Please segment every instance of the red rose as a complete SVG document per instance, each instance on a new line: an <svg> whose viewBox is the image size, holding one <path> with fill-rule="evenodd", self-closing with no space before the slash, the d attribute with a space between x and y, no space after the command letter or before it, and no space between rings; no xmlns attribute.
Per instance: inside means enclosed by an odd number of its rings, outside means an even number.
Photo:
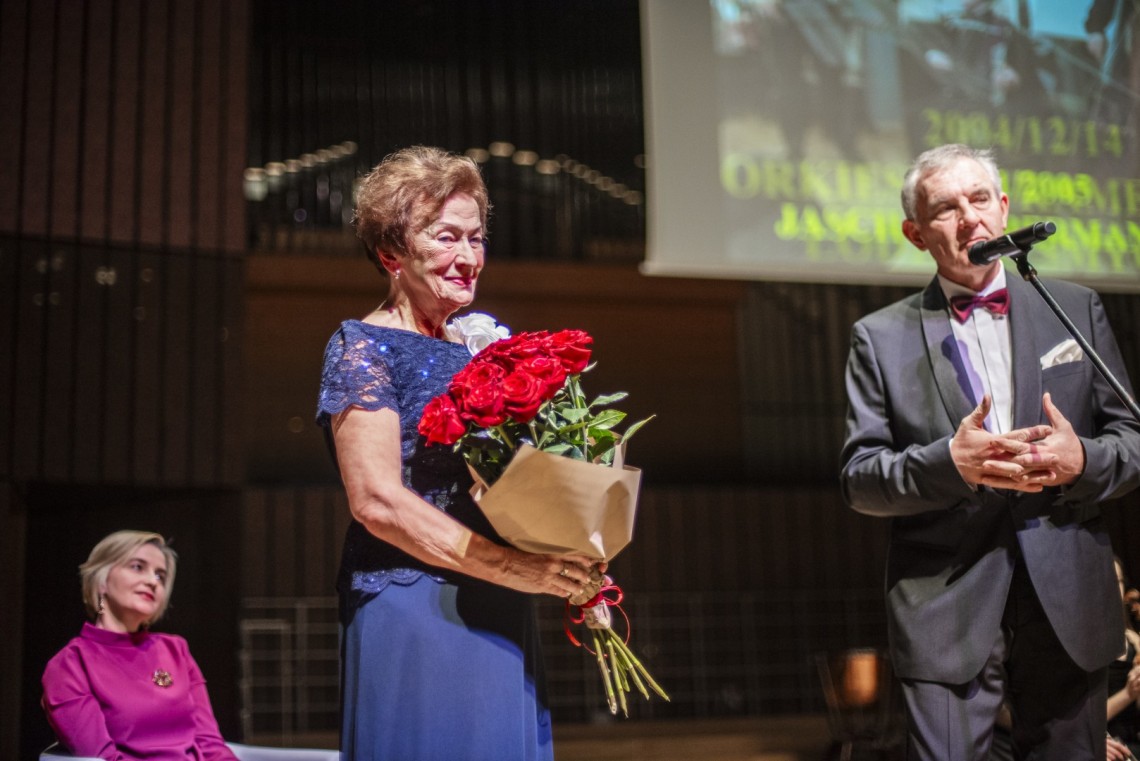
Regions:
<svg viewBox="0 0 1140 761"><path fill-rule="evenodd" d="M551 398L563 387L567 373L561 361L555 357L547 355L538 355L529 358L519 364L518 369L539 380L544 386L545 401Z"/></svg>
<svg viewBox="0 0 1140 761"><path fill-rule="evenodd" d="M487 362L472 362L453 378L448 390L454 399L460 417L464 420L472 421L482 428L500 425L506 420L502 390L502 383L505 373L501 367Z"/></svg>
<svg viewBox="0 0 1140 761"><path fill-rule="evenodd" d="M578 330L563 330L551 336L550 341L549 351L561 361L567 373L572 375L582 372L588 364L592 352L589 346L593 341L592 337L584 331Z"/></svg>
<svg viewBox="0 0 1140 761"><path fill-rule="evenodd" d="M426 404L418 426L419 433L425 436L428 445L438 444L450 445L455 443L466 432L466 426L459 416L452 398L448 394L443 394L434 398Z"/></svg>
<svg viewBox="0 0 1140 761"><path fill-rule="evenodd" d="M537 377L521 370L517 370L507 375L503 381L502 388L505 408L511 419L518 423L527 423L533 419L538 410L547 399L545 384Z"/></svg>
<svg viewBox="0 0 1140 761"><path fill-rule="evenodd" d="M492 362L475 359L469 363L454 376L449 384L448 391L454 399L458 407L462 408L467 389L471 387L500 382L506 373L503 368Z"/></svg>
<svg viewBox="0 0 1140 761"><path fill-rule="evenodd" d="M508 371L513 369L519 363L530 357L546 353L549 336L544 330L539 332L523 332L495 342L487 347L476 356L476 360L492 362L501 366Z"/></svg>

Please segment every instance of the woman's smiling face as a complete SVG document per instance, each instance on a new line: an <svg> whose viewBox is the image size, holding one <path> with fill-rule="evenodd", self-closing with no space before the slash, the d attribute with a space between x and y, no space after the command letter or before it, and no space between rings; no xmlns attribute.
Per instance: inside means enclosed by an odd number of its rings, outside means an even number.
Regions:
<svg viewBox="0 0 1140 761"><path fill-rule="evenodd" d="M435 219L412 237L412 253L400 261L400 279L401 287L418 310L428 314L449 314L470 304L474 299L477 279L484 265L484 247L483 228L479 206L471 196L458 192L445 201Z"/></svg>
<svg viewBox="0 0 1140 761"><path fill-rule="evenodd" d="M152 620L160 609L166 598L167 563L164 553L155 544L145 543L131 553L127 560L114 566L109 570L103 590L104 613L99 617L103 627L111 630L132 632L138 630L139 626Z"/></svg>

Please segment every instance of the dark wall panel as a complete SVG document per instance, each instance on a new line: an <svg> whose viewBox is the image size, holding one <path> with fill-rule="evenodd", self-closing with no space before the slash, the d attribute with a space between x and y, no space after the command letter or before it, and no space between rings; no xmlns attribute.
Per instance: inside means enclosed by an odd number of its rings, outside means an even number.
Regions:
<svg viewBox="0 0 1140 761"><path fill-rule="evenodd" d="M44 385L47 346L46 340L47 245L41 242L9 241L5 247L15 250L19 263L17 276L8 282L15 286L15 350L11 356L19 359L13 363L16 371L15 385L13 393L13 412L10 439L20 445L12 447L12 459L8 474L35 472L40 468L44 434L41 421L45 402Z"/></svg>
<svg viewBox="0 0 1140 761"><path fill-rule="evenodd" d="M138 115L139 129L139 145L137 170L138 190L138 241L142 246L156 247L166 242L165 204L168 167L167 161L170 151L168 112L170 99L174 98L174 93L170 93L168 19L171 10L167 2L147 2L141 7L143 35L141 43L140 104Z"/></svg>
<svg viewBox="0 0 1140 761"><path fill-rule="evenodd" d="M179 96L171 98L169 129L168 185L165 199L168 218L169 244L176 248L190 247L197 239L196 221L193 214L195 205L192 199L198 179L196 171L198 160L196 149L196 137L201 131L196 117L197 62L199 27L199 12L195 3L175 2L171 7L169 16L172 26L178 33L173 35L169 47L170 90Z"/></svg>
<svg viewBox="0 0 1140 761"><path fill-rule="evenodd" d="M138 240L139 190L138 183L140 152L140 102L143 59L142 14L146 0L117 0L112 7L112 77L110 135L111 151L107 177L109 193L108 224L110 242L128 246Z"/></svg>
<svg viewBox="0 0 1140 761"><path fill-rule="evenodd" d="M246 128L248 3L217 0L53 0L46 2L13 1L0 8L0 60L3 64L0 167L11 188L0 201L0 230L11 277L4 281L12 329L7 335L13 355L20 358L5 387L12 403L2 437L22 446L5 448L3 471L16 477L94 483L197 485L231 483L243 470L218 448L238 445L223 419L222 396L239 363L226 341L226 331L240 327L245 203L241 200Z"/></svg>
<svg viewBox="0 0 1140 761"><path fill-rule="evenodd" d="M16 481L43 480L62 483L206 486L236 483L245 471L235 455L242 449L235 411L239 401L225 398L238 376L244 267L239 259L147 250L130 250L56 242L0 238L0 250L12 297L5 307L2 341L15 361L6 365L0 390L10 401L3 412L3 472Z"/></svg>
<svg viewBox="0 0 1140 761"><path fill-rule="evenodd" d="M129 433L132 443L131 480L146 483L163 482L160 466L161 446L164 435L161 424L161 400L166 391L162 359L165 351L177 347L164 344L163 327L168 315L161 299L161 284L168 276L165 263L174 257L145 250L137 255L134 270L130 275L134 288L133 306L131 315L134 329L130 408L132 428Z"/></svg>
<svg viewBox="0 0 1140 761"><path fill-rule="evenodd" d="M44 300L45 326L45 357L43 385L44 403L42 407L43 423L42 472L49 478L66 480L71 477L75 425L73 404L75 384L74 364L76 344L75 320L78 254L74 247L61 244L52 244L47 251L46 291Z"/></svg>
<svg viewBox="0 0 1140 761"><path fill-rule="evenodd" d="M837 489L825 487L651 487L642 491L634 540L612 563L611 572L625 590L638 594L683 594L711 591L719 593L801 590L872 590L881 587L886 549L887 523L856 514L843 506ZM280 486L247 489L242 503L242 536L247 572L241 580L242 597L302 597L331 595L344 532L351 518L342 487Z"/></svg>
<svg viewBox="0 0 1140 761"><path fill-rule="evenodd" d="M26 79L22 100L23 138L20 178L21 218L19 224L25 234L42 236L48 234L48 215L51 197L51 164L53 127L54 59L56 48L55 2L30 3L27 23L28 41Z"/></svg>
<svg viewBox="0 0 1140 761"><path fill-rule="evenodd" d="M96 241L109 239L110 231L109 209L112 190L109 180L111 163L114 159L112 137L115 121L112 100L116 85L113 75L114 0L91 0L84 5L88 10L85 20L86 36L82 99L84 107L81 120L74 125L82 140L81 161L77 164L78 176L74 184L79 194L77 238Z"/></svg>
<svg viewBox="0 0 1140 761"><path fill-rule="evenodd" d="M22 181L24 157L24 116L26 109L24 93L27 85L28 19L29 0L0 3L0 70L6 73L0 79L0 103L8 104L0 112L0 175L13 185ZM0 230L17 230L20 223L22 193L0 193Z"/></svg>
<svg viewBox="0 0 1140 761"><path fill-rule="evenodd" d="M245 147L249 18L248 3L213 0L109 0L33 2L14 0L0 10L0 61L6 74L0 92L5 108L0 117L0 174L12 180L14 191L0 201L0 234L109 242L115 245L206 249L240 254L244 241L244 204L241 199L241 175L245 162Z"/></svg>
<svg viewBox="0 0 1140 761"><path fill-rule="evenodd" d="M71 401L75 410L73 467L71 475L78 483L94 483L103 479L103 433L106 410L105 399L109 363L120 360L106 351L106 322L108 290L116 286L118 274L108 264L106 251L101 248L82 249L77 269L75 349L73 370L74 389Z"/></svg>
<svg viewBox="0 0 1140 761"><path fill-rule="evenodd" d="M81 157L80 131L74 127L81 123L83 99L84 29L84 2L62 1L58 7L54 86L53 120L48 128L52 134L51 177L75 178ZM73 178L66 183L53 183L50 213L50 235L60 237L73 237L77 227L77 196L75 190L78 184Z"/></svg>

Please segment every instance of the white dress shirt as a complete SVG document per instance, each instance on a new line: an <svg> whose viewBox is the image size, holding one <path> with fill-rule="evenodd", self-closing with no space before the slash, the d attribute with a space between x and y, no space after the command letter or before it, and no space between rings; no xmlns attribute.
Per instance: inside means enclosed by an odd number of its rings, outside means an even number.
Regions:
<svg viewBox="0 0 1140 761"><path fill-rule="evenodd" d="M970 388L963 389L976 405L987 392L991 396L992 406L985 422L986 429L993 433L1006 433L1012 429L1013 392L1010 333L1008 315L996 315L983 308L975 308L964 323L960 322L948 311L948 318L969 379ZM1003 266L993 281L978 293L938 275L940 284L947 301L956 296L984 296L1006 287L1006 272Z"/></svg>

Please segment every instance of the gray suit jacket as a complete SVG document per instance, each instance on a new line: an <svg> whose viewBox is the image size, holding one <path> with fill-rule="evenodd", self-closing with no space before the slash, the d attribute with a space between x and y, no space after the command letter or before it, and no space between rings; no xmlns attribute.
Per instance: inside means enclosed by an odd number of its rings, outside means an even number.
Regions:
<svg viewBox="0 0 1140 761"><path fill-rule="evenodd" d="M1099 502L1125 493L1140 483L1140 426L1087 359L1042 369L1040 357L1071 336L1030 284L1011 274L1009 278L1014 429L1047 422L1040 401L1046 390L1082 439L1087 461L1083 475L1066 489L1050 488L1039 494L969 487L950 460L949 441L962 420L976 405L956 378L959 354L937 278L924 291L863 318L854 325L846 378L849 406L846 441L841 454L841 485L848 504L858 512L891 518L886 588L892 661L899 677L960 684L977 676L996 642L1013 571L1014 547L1019 548L1046 614L1065 649L1079 666L1090 671L1104 666L1122 651L1121 606L1112 563L1112 552L1099 510ZM1073 284L1049 280L1045 285L1120 381L1128 386L1118 348L1096 292Z"/></svg>

